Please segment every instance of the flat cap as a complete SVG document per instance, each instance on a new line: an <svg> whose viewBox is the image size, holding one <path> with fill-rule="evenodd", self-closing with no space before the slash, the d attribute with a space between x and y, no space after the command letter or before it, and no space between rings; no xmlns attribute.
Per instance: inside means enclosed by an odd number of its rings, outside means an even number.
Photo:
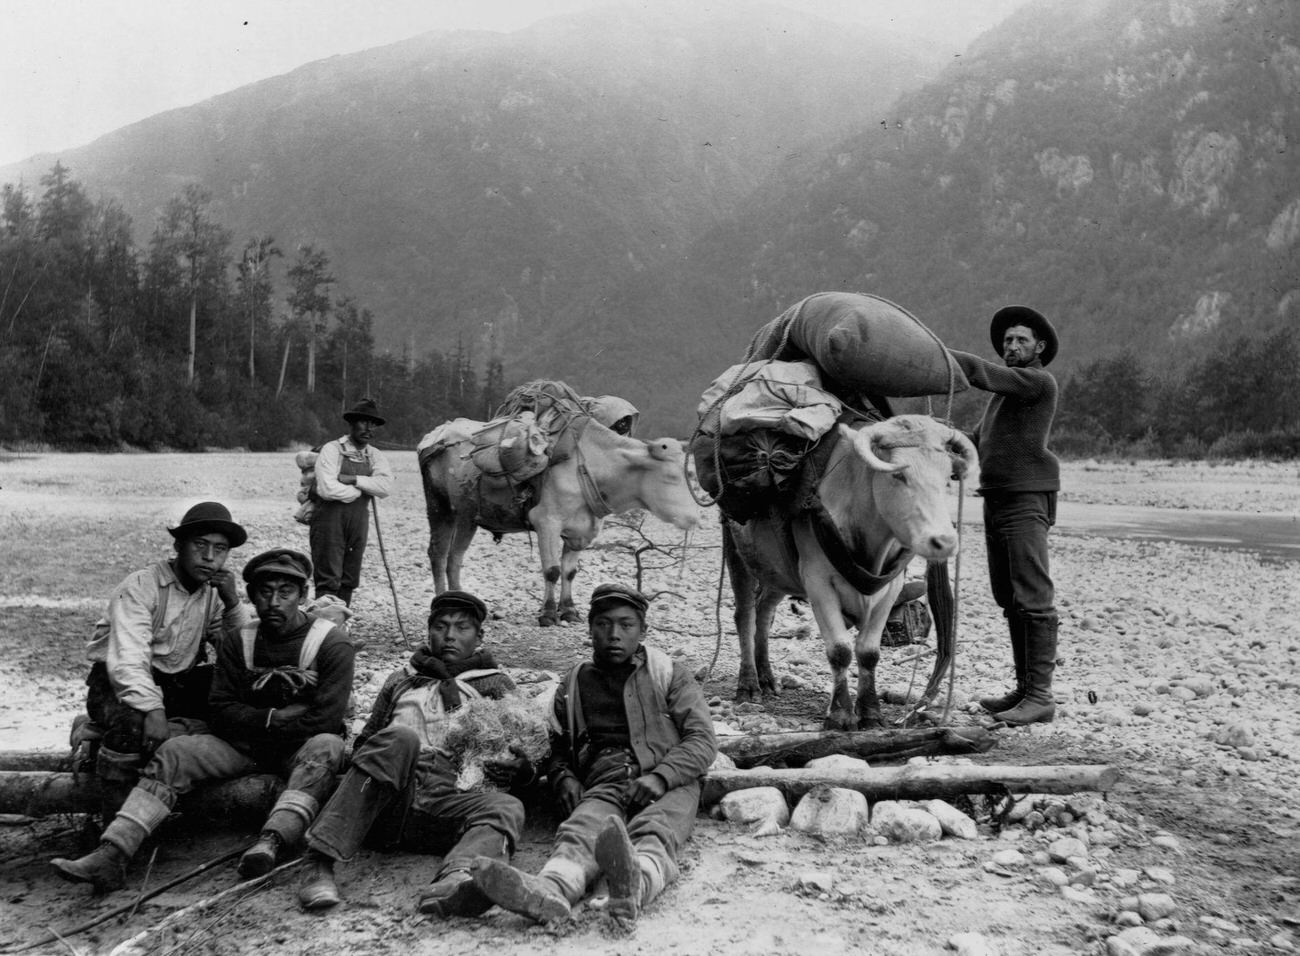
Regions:
<svg viewBox="0 0 1300 956"><path fill-rule="evenodd" d="M590 614L594 614L599 609L610 604L620 603L632 606L644 616L649 606L649 599L636 589L615 583L605 583L598 586L593 590L590 602Z"/></svg>
<svg viewBox="0 0 1300 956"><path fill-rule="evenodd" d="M468 592L460 590L449 590L434 597L431 602L429 616L431 621L434 616L440 612L447 611L468 611L481 625L487 617L488 609L485 603L476 596Z"/></svg>
<svg viewBox="0 0 1300 956"><path fill-rule="evenodd" d="M256 578L271 575L281 576L300 580L305 583L311 578L312 566L310 559L304 553L290 549L272 549L254 556L245 566L242 573L243 579L251 584Z"/></svg>

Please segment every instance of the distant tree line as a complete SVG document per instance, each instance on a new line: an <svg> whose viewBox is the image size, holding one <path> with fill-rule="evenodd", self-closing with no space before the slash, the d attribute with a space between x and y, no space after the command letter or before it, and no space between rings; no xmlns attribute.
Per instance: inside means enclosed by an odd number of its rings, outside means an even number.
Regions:
<svg viewBox="0 0 1300 956"><path fill-rule="evenodd" d="M1300 337L1288 328L1254 341L1227 333L1212 352L1179 372L1147 364L1131 352L1088 362L1064 378L1053 444L1057 451L1070 457L1108 455L1132 457L1300 458Z"/></svg>
<svg viewBox="0 0 1300 956"><path fill-rule="evenodd" d="M271 235L253 235L241 243L213 218L210 193L192 184L164 205L145 249L135 246L131 219L113 199L94 201L58 162L40 182L40 197L6 183L0 198L0 443L78 448L198 449L210 446L271 450L297 442L316 443L345 429L339 414L362 397L373 396L389 421L381 444L413 444L423 433L452 416L486 418L508 391L501 359L490 357L481 385L470 352L462 345L417 356L376 351L371 310L336 290L327 252L311 244L283 251ZM271 267L281 259L281 280Z"/></svg>

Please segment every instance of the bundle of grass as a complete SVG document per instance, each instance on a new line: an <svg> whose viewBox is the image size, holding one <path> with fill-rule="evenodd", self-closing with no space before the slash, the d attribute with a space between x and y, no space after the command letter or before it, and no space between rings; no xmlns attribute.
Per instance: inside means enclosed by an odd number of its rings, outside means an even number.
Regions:
<svg viewBox="0 0 1300 956"><path fill-rule="evenodd" d="M485 698L468 701L454 714L442 746L458 767L457 788L463 791L497 789L484 773L484 763L496 760L509 760L513 755L510 747L515 746L536 765L549 753L549 733L546 719L551 697L531 698L518 694L512 694L498 700Z"/></svg>

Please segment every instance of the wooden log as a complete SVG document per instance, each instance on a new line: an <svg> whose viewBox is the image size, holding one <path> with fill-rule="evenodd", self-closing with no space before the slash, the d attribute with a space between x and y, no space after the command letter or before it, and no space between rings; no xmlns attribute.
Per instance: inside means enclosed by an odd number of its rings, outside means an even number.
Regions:
<svg viewBox="0 0 1300 956"><path fill-rule="evenodd" d="M37 771L0 771L0 812L37 817L61 813L98 813L100 808L100 785L95 775ZM283 781L274 775L256 774L203 787L182 798L177 810L206 819L245 823L261 821L267 815L283 787Z"/></svg>
<svg viewBox="0 0 1300 956"><path fill-rule="evenodd" d="M918 755L971 754L986 752L996 744L996 736L982 726L970 726L843 732L792 732L718 738L719 749L743 769L779 763L800 767L812 759L833 754L844 754L868 760L896 760Z"/></svg>
<svg viewBox="0 0 1300 956"><path fill-rule="evenodd" d="M1118 768L1104 765L1005 766L1004 765L918 765L830 771L795 769L712 770L705 776L702 799L706 806L715 803L728 792L759 787L776 787L792 802L819 785L857 790L870 800L947 798L965 794L992 793L1043 793L1064 794L1082 791L1107 791L1113 789L1120 776Z"/></svg>
<svg viewBox="0 0 1300 956"><path fill-rule="evenodd" d="M56 751L38 750L0 750L0 771L33 771L64 772L72 770L71 759L69 752L65 749Z"/></svg>

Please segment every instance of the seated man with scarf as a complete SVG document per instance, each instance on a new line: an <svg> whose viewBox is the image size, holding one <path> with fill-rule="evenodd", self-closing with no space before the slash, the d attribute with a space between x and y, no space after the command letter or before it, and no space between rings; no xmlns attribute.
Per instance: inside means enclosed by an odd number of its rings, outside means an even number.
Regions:
<svg viewBox="0 0 1300 956"><path fill-rule="evenodd" d="M470 699L499 699L515 691L515 685L480 644L488 607L473 594L453 590L434 597L430 608L427 645L417 650L408 664L389 675L354 746L350 770L307 834L306 870L298 899L309 910L330 908L342 901L334 873L335 862L350 860L367 839L381 849L400 848L418 852L445 854L430 887L418 898L418 911L441 918L482 914L492 903L478 891L468 871L474 857L509 860L526 816L521 801L505 791L458 791L456 766L443 747L453 715ZM486 775L498 788L523 787L534 778L533 768L521 753L511 759L486 764Z"/></svg>
<svg viewBox="0 0 1300 956"><path fill-rule="evenodd" d="M171 738L160 745L94 851L76 860L55 859L52 866L68 880L91 883L100 893L124 886L126 865L144 841L169 816L179 797L202 783L229 779L260 771L286 776L287 782L254 845L242 856L239 871L246 878L268 873L284 852L294 849L322 803L333 790L344 761L344 718L353 679L355 650L345 630L328 620L309 616L303 611L312 564L305 554L289 549L275 549L255 556L242 572L259 620L225 637L219 649L210 702L212 732Z"/></svg>

